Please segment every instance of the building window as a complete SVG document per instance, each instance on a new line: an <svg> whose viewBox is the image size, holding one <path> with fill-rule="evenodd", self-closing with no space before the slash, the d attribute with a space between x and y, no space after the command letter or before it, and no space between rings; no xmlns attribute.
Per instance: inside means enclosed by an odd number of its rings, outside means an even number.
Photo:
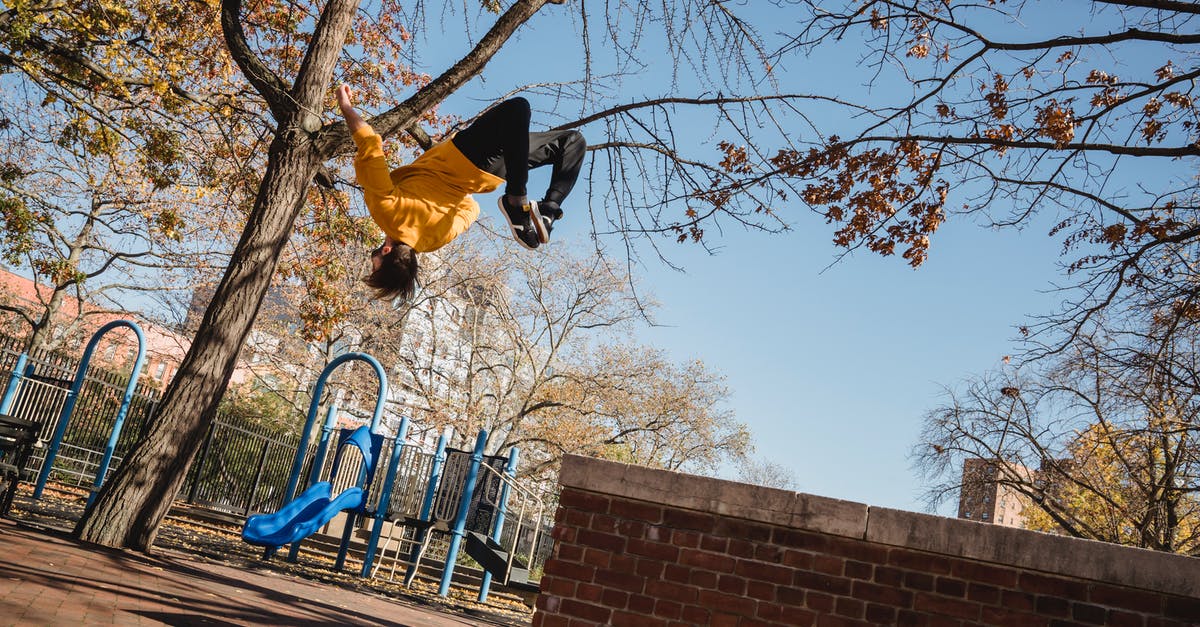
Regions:
<svg viewBox="0 0 1200 627"><path fill-rule="evenodd" d="M965 511L963 517L968 519L971 518L971 514L968 510L966 513Z"/></svg>
<svg viewBox="0 0 1200 627"><path fill-rule="evenodd" d="M989 514L985 512L981 516L981 520L986 521L989 519Z"/></svg>
<svg viewBox="0 0 1200 627"><path fill-rule="evenodd" d="M166 362L160 362L156 370L155 378L158 380L162 380L165 373L166 367Z"/></svg>

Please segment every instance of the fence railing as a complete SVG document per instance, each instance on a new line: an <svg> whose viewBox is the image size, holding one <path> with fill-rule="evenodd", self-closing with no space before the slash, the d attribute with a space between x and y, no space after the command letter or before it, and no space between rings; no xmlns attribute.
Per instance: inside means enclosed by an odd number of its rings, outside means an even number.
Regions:
<svg viewBox="0 0 1200 627"><path fill-rule="evenodd" d="M284 504L286 487L300 437L234 416L220 414L210 426L178 497L186 503L239 516L276 511ZM92 365L87 374L50 476L53 482L73 486L91 486L123 397L129 374ZM40 437L47 442L53 436L79 363L60 354L37 351L27 356L26 366L9 414L41 423ZM401 453L388 510L393 519L418 516L424 499L434 454L408 444ZM110 464L110 475L153 420L160 394L156 388L138 384ZM521 545L537 570L549 554L549 521L517 517L505 529L505 541ZM0 391L8 384L22 348L17 340L0 335ZM369 488L373 506L377 508L385 477L383 470L391 455L392 441L386 439L378 458L381 463ZM332 479L340 488L354 484L359 464L351 457ZM465 464L448 463L443 471L443 482L465 481ZM318 444L314 437L306 452L302 478L308 478ZM30 460L30 471L39 472L44 461L45 447ZM330 449L320 476L330 477L335 453ZM479 492L493 499L499 491L500 479ZM434 542L429 558L444 558L444 543ZM504 457L488 457L489 464L502 465ZM458 502L447 497L446 503L435 502L435 508ZM489 508L477 498L471 508Z"/></svg>

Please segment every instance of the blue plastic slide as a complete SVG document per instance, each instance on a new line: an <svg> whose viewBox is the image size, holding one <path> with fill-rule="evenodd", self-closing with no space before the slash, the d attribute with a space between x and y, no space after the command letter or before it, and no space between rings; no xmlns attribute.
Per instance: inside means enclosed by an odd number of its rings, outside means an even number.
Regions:
<svg viewBox="0 0 1200 627"><path fill-rule="evenodd" d="M331 495L332 487L329 481L322 481L314 484L274 514L258 514L250 516L245 523L242 534L243 540L251 544L270 547L278 547L304 539L323 526L343 510L363 508L367 496L362 488L357 486L347 488L335 497ZM364 476L369 476L373 467L372 438L367 426L355 430L342 444L357 447L363 456ZM334 467L339 465L335 458Z"/></svg>
<svg viewBox="0 0 1200 627"><path fill-rule="evenodd" d="M351 487L338 494L336 498L331 498L331 485L327 480L312 485L298 497L273 514L256 514L248 518L243 529L242 536L245 541L252 544L270 547L278 547L304 539L322 527L343 510L361 507L364 503L364 491L358 487Z"/></svg>

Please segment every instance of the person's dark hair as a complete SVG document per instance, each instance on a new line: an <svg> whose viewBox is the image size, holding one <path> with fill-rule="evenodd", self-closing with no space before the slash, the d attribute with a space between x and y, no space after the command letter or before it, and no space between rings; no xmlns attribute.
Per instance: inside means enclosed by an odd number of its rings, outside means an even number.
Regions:
<svg viewBox="0 0 1200 627"><path fill-rule="evenodd" d="M417 254L410 246L401 242L395 242L389 252L382 256L379 268L373 271L363 279L367 286L375 289L374 299L391 300L398 296L404 300L408 300L414 294L418 269Z"/></svg>

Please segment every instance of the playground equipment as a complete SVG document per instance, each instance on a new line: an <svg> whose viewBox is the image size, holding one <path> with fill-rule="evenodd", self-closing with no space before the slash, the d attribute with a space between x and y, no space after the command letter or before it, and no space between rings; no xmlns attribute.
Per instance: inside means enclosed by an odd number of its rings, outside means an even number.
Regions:
<svg viewBox="0 0 1200 627"><path fill-rule="evenodd" d="M463 549L485 569L479 595L480 602L486 601L493 578L507 586L537 590L528 580L529 570L525 562L517 557L520 532L534 515L538 521L545 510L536 494L519 486L514 478L518 452L514 447L508 457L483 455L488 432L481 430L477 436L474 450L469 452L447 448L448 434L443 433L432 461L424 497L418 515L405 508L405 500L393 498L395 508L387 511L386 517L393 525L381 552L384 556L391 545L395 543L392 577L405 545L411 546L404 586L411 586L434 534L438 533L449 536L449 545L440 580L439 595L448 596L459 551ZM517 531L510 534L506 547L503 542L506 514L513 511ZM533 525L531 548L537 546L539 526ZM518 507L510 508L510 494L519 494ZM400 538L394 536L398 528L403 531ZM404 538L409 529L414 537ZM536 506L526 507L532 501L536 501Z"/></svg>
<svg viewBox="0 0 1200 627"><path fill-rule="evenodd" d="M373 482L384 437L377 434L387 394L387 378L383 369L373 357L364 353L346 353L332 360L323 371L316 384L305 425L294 459L285 494L289 502L276 513L251 516L243 529L243 539L250 543L267 547L263 558L270 558L280 546L290 545L288 561L297 561L301 541L319 529L340 513L346 512L347 519L335 567L339 572L344 565L356 517L361 516L377 519L365 557L362 577L369 573L383 522L376 512L386 510L397 465L409 425L408 418L403 418L393 441L393 448L377 507L372 510L369 489ZM297 497L296 493L323 392L329 375L342 364L354 360L364 361L374 369L379 382L376 405L370 425L353 430L341 430L328 481L320 481L337 415L337 401L331 403L321 433L308 479L309 486ZM343 473L344 445L354 446L362 455L355 484L333 497L332 492L335 479Z"/></svg>
<svg viewBox="0 0 1200 627"><path fill-rule="evenodd" d="M84 384L92 355L99 341L108 331L120 327L129 327L135 334L138 341L138 350L122 401L109 436L88 497L88 505L92 503L104 482L132 400L145 356L145 341L143 332L135 322L127 320L116 320L105 325L95 332L88 343L57 423L34 489L33 498L40 499L72 416L81 390ZM8 413L23 379L31 374L26 372L28 354L22 353L18 358L3 397L0 401L0 413Z"/></svg>

